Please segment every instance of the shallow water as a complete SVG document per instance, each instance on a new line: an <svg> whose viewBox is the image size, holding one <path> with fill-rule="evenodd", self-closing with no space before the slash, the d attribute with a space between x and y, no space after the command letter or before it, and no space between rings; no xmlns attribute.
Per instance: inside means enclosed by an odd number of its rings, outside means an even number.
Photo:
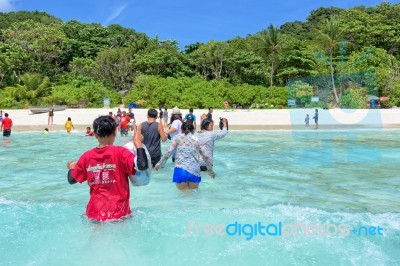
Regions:
<svg viewBox="0 0 400 266"><path fill-rule="evenodd" d="M217 177L214 181L205 175L198 191L190 193L179 192L171 181L173 164L168 163L163 171L153 174L151 183L145 187L131 188L131 205L134 215L129 219L115 223L93 224L83 216L89 195L87 184L69 185L66 180L66 163L97 144L96 138L82 137L79 133L68 135L60 131L43 136L39 133L14 133L10 139L1 139L0 182L0 265L108 265L112 264L127 265L188 265L245 265L400 265L400 176L398 172L400 161L399 130L309 131L231 132L216 144L214 161ZM254 224L268 226L269 232L262 236ZM123 144L129 139L118 137L117 144ZM295 224L300 224L297 231L293 230ZM340 230L343 224L349 231Z"/></svg>

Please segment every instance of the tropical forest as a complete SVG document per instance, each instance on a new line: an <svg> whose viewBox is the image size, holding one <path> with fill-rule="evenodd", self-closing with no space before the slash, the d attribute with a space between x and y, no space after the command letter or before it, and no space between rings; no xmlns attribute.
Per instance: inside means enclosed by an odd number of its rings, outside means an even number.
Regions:
<svg viewBox="0 0 400 266"><path fill-rule="evenodd" d="M290 108L303 107L340 108L367 108L370 97L382 99L382 108L394 108L400 105L400 4L384 3L374 7L360 6L348 9L322 7L312 11L304 21L287 22L279 26L267 25L258 32L224 41L196 42L181 48L177 41L152 38L143 33L117 25L86 24L75 20L64 21L44 12L21 12L0 13L0 108L10 108L21 109L36 106L57 104L78 108L102 107L104 99L108 98L112 106L133 103L143 108L165 106L169 108L177 105L182 108L222 108L225 100L237 108Z"/></svg>

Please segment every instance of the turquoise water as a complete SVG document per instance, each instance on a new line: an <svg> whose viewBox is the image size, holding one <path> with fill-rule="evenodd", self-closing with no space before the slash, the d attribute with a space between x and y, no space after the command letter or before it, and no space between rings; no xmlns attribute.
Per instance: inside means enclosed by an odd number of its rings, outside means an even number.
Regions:
<svg viewBox="0 0 400 266"><path fill-rule="evenodd" d="M216 143L214 163L217 177L214 181L205 176L198 192L182 193L171 183L172 163L168 163L162 172L154 173L150 185L131 189L131 205L134 215L129 219L115 223L93 224L83 216L89 195L87 183L70 185L66 181L66 163L97 144L95 138L84 137L77 133L69 135L59 132L43 135L39 133L14 133L10 139L0 139L0 265L7 265L251 265L400 265L400 149L399 130L309 131L232 132ZM255 234L259 222L265 226L272 224L265 235ZM294 231L294 224L319 225L312 230L300 228ZM342 235L341 224L352 231ZM117 144L123 144L129 139L118 137ZM228 225L228 235L225 230Z"/></svg>

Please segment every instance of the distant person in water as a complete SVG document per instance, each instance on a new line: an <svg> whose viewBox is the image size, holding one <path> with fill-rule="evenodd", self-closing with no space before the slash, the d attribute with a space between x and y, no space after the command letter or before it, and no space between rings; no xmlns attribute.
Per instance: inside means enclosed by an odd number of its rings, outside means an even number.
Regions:
<svg viewBox="0 0 400 266"><path fill-rule="evenodd" d="M94 136L94 132L90 130L92 129L89 127L87 127L86 130L85 136Z"/></svg>
<svg viewBox="0 0 400 266"><path fill-rule="evenodd" d="M136 148L137 156L124 147L113 145L117 134L117 130L115 122L110 116L100 116L94 120L93 125L94 132L99 144L97 147L87 151L81 156L77 162L71 161L67 163L68 173L68 182L71 184L87 182L90 188L90 199L86 208L86 216L90 219L101 221L106 221L118 219L129 216L131 212L130 205L129 175L136 175L135 166L141 171L148 169L149 163L144 149L142 145L142 136L139 131L134 134L133 143Z"/></svg>
<svg viewBox="0 0 400 266"><path fill-rule="evenodd" d="M11 129L13 125L13 123L12 119L9 118L9 114L7 113L5 113L1 123L1 131L3 132L3 136L6 137L10 137L11 133Z"/></svg>
<svg viewBox="0 0 400 266"><path fill-rule="evenodd" d="M315 122L315 129L318 129L318 109L315 109L315 114L313 118Z"/></svg>
<svg viewBox="0 0 400 266"><path fill-rule="evenodd" d="M205 148L201 146L197 137L194 133L194 125L183 121L181 128L182 133L172 139L172 143L167 151L160 161L155 165L155 170L159 170L166 162L171 155L175 153L175 165L173 177L173 182L175 182L178 189L182 190L189 189L196 189L201 181L199 160L200 156L203 157L207 167L209 175L213 178L215 178L215 174L212 168L211 158L206 155Z"/></svg>
<svg viewBox="0 0 400 266"><path fill-rule="evenodd" d="M165 132L161 123L156 122L158 114L157 110L153 109L149 109L147 113L147 121L140 124L138 130L143 136L143 141L151 157L151 161L153 168L160 159L162 155L161 148L161 141L165 142L167 140L167 136Z"/></svg>
<svg viewBox="0 0 400 266"><path fill-rule="evenodd" d="M211 164L213 164L213 158L214 144L216 140L224 138L227 135L228 131L228 121L226 118L222 118L222 129L219 131L213 131L214 124L215 123L211 120L206 119L202 121L201 127L201 131L198 132L197 135L201 146L204 147L205 153L205 155L209 157L211 161ZM201 159L203 158L199 158L200 167L201 171L207 171L206 163Z"/></svg>
<svg viewBox="0 0 400 266"><path fill-rule="evenodd" d="M72 122L71 117L68 117L68 118L65 124L65 128L68 134L70 134L71 131L74 127Z"/></svg>
<svg viewBox="0 0 400 266"><path fill-rule="evenodd" d="M43 134L48 134L49 133L49 129L47 128L46 127L42 133Z"/></svg>
<svg viewBox="0 0 400 266"><path fill-rule="evenodd" d="M185 115L184 120L194 125L194 129L196 130L196 117L193 112L193 108L190 108L189 111L189 113Z"/></svg>
<svg viewBox="0 0 400 266"><path fill-rule="evenodd" d="M164 108L163 119L163 126L166 127L168 126L168 122L169 114L167 108Z"/></svg>
<svg viewBox="0 0 400 266"><path fill-rule="evenodd" d="M169 125L169 129L166 131L165 132L167 135L168 139L172 140L176 137L181 133L182 121L182 114L177 106L175 106L172 110L170 123ZM173 153L172 156L172 161L176 160L175 159L175 153Z"/></svg>

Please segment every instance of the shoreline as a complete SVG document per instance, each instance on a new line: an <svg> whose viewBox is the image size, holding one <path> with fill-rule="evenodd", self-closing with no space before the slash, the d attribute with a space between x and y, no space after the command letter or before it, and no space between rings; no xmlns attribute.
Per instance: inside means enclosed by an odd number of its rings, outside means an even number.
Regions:
<svg viewBox="0 0 400 266"><path fill-rule="evenodd" d="M230 125L229 128L230 131L314 131L315 129L314 124L308 127L297 125L296 126L286 125ZM319 131L328 130L340 130L363 129L400 129L400 125L384 125L380 126L372 125L362 125L358 126L350 125L320 125L318 129ZM26 126L21 125L17 125L12 127L12 132L42 132L46 127L52 132L64 132L65 130L64 125L58 125L46 126L38 125L34 126L30 125ZM75 127L72 131L73 133L78 131L85 132L87 125L75 125ZM214 126L214 130L219 130L219 126ZM199 130L198 128L195 130ZM88 126L93 127L89 125Z"/></svg>
<svg viewBox="0 0 400 266"><path fill-rule="evenodd" d="M315 124L312 118L314 114L314 109L274 109L230 110L228 111L217 109L213 111L213 117L215 124L215 129L218 128L219 117L227 118L229 122L229 130L314 130ZM5 112L9 113L9 117L13 120L13 126L12 131L16 132L31 131L42 131L47 127L51 131L64 131L64 124L70 116L76 131L85 131L87 126L91 127L94 119L101 115L106 115L111 111L115 114L118 108L97 108L95 109L69 109L54 112L54 125L47 125L48 119L48 113L32 114L28 109L12 110L3 110L3 117ZM319 109L319 130L352 129L361 129L400 128L400 109L357 109L353 110L345 109L333 109L327 110ZM132 109L137 123L143 122L147 120L147 109ZM197 129L199 129L199 117L209 110L201 109L195 109L194 113L197 119ZM310 117L310 127L305 127L304 120L307 113ZM183 116L188 113L188 109L180 109ZM124 111L128 108L120 108ZM171 113L172 109L167 110Z"/></svg>

